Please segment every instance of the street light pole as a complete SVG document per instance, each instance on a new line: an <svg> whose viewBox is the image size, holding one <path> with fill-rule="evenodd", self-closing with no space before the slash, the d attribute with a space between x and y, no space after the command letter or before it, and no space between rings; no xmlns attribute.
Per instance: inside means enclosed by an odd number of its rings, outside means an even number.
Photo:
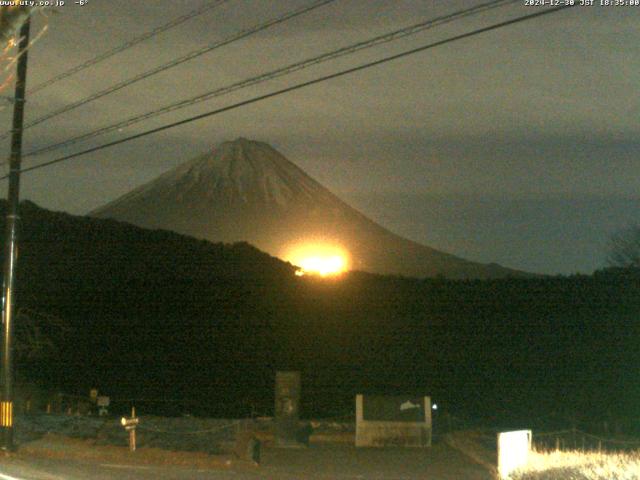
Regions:
<svg viewBox="0 0 640 480"><path fill-rule="evenodd" d="M29 43L30 19L28 16L20 28L19 36L17 74L15 89L10 166L4 246L4 275L2 305L2 377L3 387L0 405L0 449L5 450L13 450L13 354L12 347L13 325L15 310L14 292L15 288L15 272L17 260L19 211L19 191L24 109L26 85L27 61L27 50Z"/></svg>

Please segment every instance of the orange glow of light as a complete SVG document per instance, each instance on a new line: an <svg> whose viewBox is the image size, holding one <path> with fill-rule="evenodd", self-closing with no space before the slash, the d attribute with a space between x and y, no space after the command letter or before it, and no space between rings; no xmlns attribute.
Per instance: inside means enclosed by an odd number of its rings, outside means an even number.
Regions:
<svg viewBox="0 0 640 480"><path fill-rule="evenodd" d="M349 255L344 248L336 245L320 243L310 243L304 244L296 245L289 249L284 256L285 260L300 268L296 271L296 275L301 276L310 274L325 277L337 276L349 270L350 264Z"/></svg>

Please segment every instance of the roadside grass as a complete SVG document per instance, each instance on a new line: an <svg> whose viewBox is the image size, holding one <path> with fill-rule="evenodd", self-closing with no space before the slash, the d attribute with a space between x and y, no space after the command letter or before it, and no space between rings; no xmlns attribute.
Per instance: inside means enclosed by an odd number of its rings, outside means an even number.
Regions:
<svg viewBox="0 0 640 480"><path fill-rule="evenodd" d="M513 480L635 480L640 479L640 450L620 452L559 451L534 451L530 452L528 465L512 473L509 478Z"/></svg>

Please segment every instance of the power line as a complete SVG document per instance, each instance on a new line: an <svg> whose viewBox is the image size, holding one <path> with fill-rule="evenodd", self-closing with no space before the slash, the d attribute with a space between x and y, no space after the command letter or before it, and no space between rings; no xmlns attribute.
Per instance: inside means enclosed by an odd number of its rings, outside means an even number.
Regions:
<svg viewBox="0 0 640 480"><path fill-rule="evenodd" d="M310 5L290 11L275 18L241 31L224 39L199 49L195 50L169 62L137 75L61 108L55 111L38 118L26 124L23 128L24 130L39 124L64 113L68 112L93 101L122 89L147 78L167 70L209 52L247 37L261 31L323 6L336 0L320 0ZM8 131L0 135L0 140L8 137L12 132Z"/></svg>
<svg viewBox="0 0 640 480"><path fill-rule="evenodd" d="M207 4L184 15L176 18L170 21L124 43L112 49L82 63L43 82L29 89L27 93L32 94L73 75L83 70L99 63L115 55L132 47L157 35L173 28L191 19L201 15L229 1L230 0L218 0L212 3Z"/></svg>
<svg viewBox="0 0 640 480"><path fill-rule="evenodd" d="M395 60L453 42L514 24L519 23L573 7L573 5L563 5L495 24L412 49L374 61L357 66L281 89L208 112L194 116L121 139L107 143L21 170L22 173L42 168L90 153L169 129L219 114L244 106L323 82ZM0 181L8 177L2 176Z"/></svg>
<svg viewBox="0 0 640 480"><path fill-rule="evenodd" d="M519 1L520 0L494 0L487 3L428 20L397 30L387 33L298 62L277 69L266 73L206 92L197 96L171 104L161 108L137 115L108 126L53 144L28 152L25 157L36 155L70 145L113 131L128 127L145 120L174 111L220 96L270 80L331 60L368 48L392 41L469 16Z"/></svg>

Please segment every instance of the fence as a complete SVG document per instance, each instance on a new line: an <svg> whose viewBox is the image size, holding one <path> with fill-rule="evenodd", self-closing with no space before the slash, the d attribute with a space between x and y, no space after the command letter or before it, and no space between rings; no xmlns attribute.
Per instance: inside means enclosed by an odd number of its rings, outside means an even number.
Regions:
<svg viewBox="0 0 640 480"><path fill-rule="evenodd" d="M533 445L536 450L571 450L594 451L612 451L640 449L640 440L629 438L615 438L605 437L586 432L575 428L552 432L533 433Z"/></svg>
<svg viewBox="0 0 640 480"><path fill-rule="evenodd" d="M476 442L489 451L497 451L496 432L529 427L533 432L533 448L541 451L552 450L615 451L640 449L640 419L582 421L557 413L552 413L532 419L528 422L488 428L484 422L468 417L458 416L447 412L433 411L433 430L436 441L442 435L457 431L473 431ZM71 395L62 393L43 395L29 393L16 401L16 413L59 413L69 415L84 415L95 412L96 408L88 396ZM179 399L112 398L109 413L113 415L126 415L134 405L140 414L149 418L170 417L187 417L192 410L190 400ZM222 424L216 423L219 419L209 418L212 423L201 428L196 422L190 428L185 421L178 422L181 426L163 433L163 427L154 420L141 425L140 432L151 438L172 434L179 436L200 436L213 435ZM355 409L343 415L310 422L310 429L315 433L351 432L355 422ZM271 412L259 412L248 404L240 406L241 414L232 417L236 423L225 425L223 429L229 429L238 422L269 416ZM148 416L149 412L159 417Z"/></svg>

